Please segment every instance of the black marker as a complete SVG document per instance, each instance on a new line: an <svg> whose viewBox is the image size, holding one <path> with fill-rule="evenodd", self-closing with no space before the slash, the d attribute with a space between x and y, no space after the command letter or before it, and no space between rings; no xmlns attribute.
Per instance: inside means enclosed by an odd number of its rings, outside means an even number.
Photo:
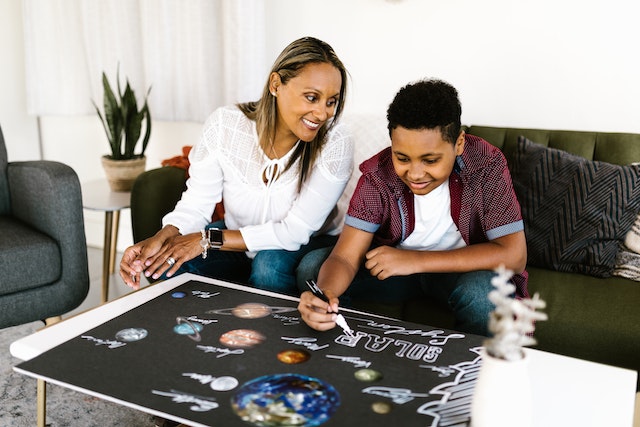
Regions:
<svg viewBox="0 0 640 427"><path fill-rule="evenodd" d="M329 299L313 280L307 280L306 283L311 292L317 297L326 302L329 303ZM342 314L336 312L337 315L336 322L344 331L348 336L354 336L353 331L348 325Z"/></svg>

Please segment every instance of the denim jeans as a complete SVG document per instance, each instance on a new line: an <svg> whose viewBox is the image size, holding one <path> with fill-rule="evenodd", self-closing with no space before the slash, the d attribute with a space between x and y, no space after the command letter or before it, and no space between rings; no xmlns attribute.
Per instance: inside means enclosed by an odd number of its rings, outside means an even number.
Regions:
<svg viewBox="0 0 640 427"><path fill-rule="evenodd" d="M412 299L426 296L452 311L456 320L455 329L464 332L487 336L489 314L495 307L488 299L489 292L493 290L490 279L496 274L491 271L475 271L464 273L423 273L406 276L396 276L383 280L371 276L368 270L362 266L349 287L340 298L340 304L349 308L353 299L372 302L398 303ZM301 292L306 290L305 280L317 278L321 265L333 249L329 247L310 252L300 262L297 269L297 284Z"/></svg>
<svg viewBox="0 0 640 427"><path fill-rule="evenodd" d="M459 331L478 335L489 336L488 324L490 312L496 307L488 298L488 293L495 289L491 283L491 279L495 276L496 272L483 270L463 273L425 273L420 275L420 282L423 293L441 305L451 310L455 317L455 329Z"/></svg>
<svg viewBox="0 0 640 427"><path fill-rule="evenodd" d="M296 285L296 268L301 259L309 252L322 247L333 246L338 238L334 236L323 235L311 238L308 244L304 245L297 251L277 250L264 250L258 252L252 260L243 252L219 251L209 251L207 258L197 257L182 265L176 274L189 272L207 277L245 284L261 289L296 296L300 295ZM207 226L207 228L226 228L222 220Z"/></svg>
<svg viewBox="0 0 640 427"><path fill-rule="evenodd" d="M339 299L341 306L350 307L352 299L381 302L398 303L414 297L423 295L420 288L417 284L419 279L415 276L398 276L382 281L372 276L367 269L362 266L349 287ZM330 254L332 247L326 247L309 252L300 262L297 269L297 284L300 292L308 290L305 281L311 279L316 279L322 264Z"/></svg>

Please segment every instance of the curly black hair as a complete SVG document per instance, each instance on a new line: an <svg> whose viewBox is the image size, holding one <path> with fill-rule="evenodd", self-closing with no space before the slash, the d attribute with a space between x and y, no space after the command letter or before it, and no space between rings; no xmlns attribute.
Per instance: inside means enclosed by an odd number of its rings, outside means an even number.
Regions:
<svg viewBox="0 0 640 427"><path fill-rule="evenodd" d="M459 135L461 126L461 107L456 89L448 83L437 79L426 79L408 84L399 90L387 111L388 128L390 136L392 130L399 126L410 130L439 129L444 140L454 144Z"/></svg>

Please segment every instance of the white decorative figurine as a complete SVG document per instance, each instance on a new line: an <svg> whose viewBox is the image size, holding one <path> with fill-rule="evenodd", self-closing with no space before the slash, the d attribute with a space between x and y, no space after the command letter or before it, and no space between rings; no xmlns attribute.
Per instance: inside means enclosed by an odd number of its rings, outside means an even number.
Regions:
<svg viewBox="0 0 640 427"><path fill-rule="evenodd" d="M471 426L476 427L524 427L531 426L533 417L530 384L526 355L522 347L534 344L537 342L532 336L535 321L547 320L547 314L535 311L545 307L545 302L539 298L537 293L530 299L514 299L515 286L508 281L514 273L501 266L496 270L497 276L492 279L492 284L496 289L489 293L488 298L497 308L490 314L489 327L492 336L484 341L481 365L473 396Z"/></svg>
<svg viewBox="0 0 640 427"><path fill-rule="evenodd" d="M535 329L534 322L546 320L547 314L535 311L546 307L545 302L539 298L538 293L534 294L533 298L516 300L513 296L516 287L508 281L514 273L502 265L494 271L498 274L493 278L491 283L496 289L490 292L488 298L496 307L489 317L489 331L494 335L484 342L486 352L493 357L511 361L520 359L524 357L522 347L536 344L536 340L531 335Z"/></svg>

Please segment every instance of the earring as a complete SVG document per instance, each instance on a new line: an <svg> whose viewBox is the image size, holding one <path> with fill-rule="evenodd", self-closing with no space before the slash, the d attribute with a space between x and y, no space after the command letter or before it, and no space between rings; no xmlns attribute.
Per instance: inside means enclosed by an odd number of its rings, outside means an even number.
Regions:
<svg viewBox="0 0 640 427"><path fill-rule="evenodd" d="M277 95L275 91L272 91L271 94L272 96L276 97Z"/></svg>

